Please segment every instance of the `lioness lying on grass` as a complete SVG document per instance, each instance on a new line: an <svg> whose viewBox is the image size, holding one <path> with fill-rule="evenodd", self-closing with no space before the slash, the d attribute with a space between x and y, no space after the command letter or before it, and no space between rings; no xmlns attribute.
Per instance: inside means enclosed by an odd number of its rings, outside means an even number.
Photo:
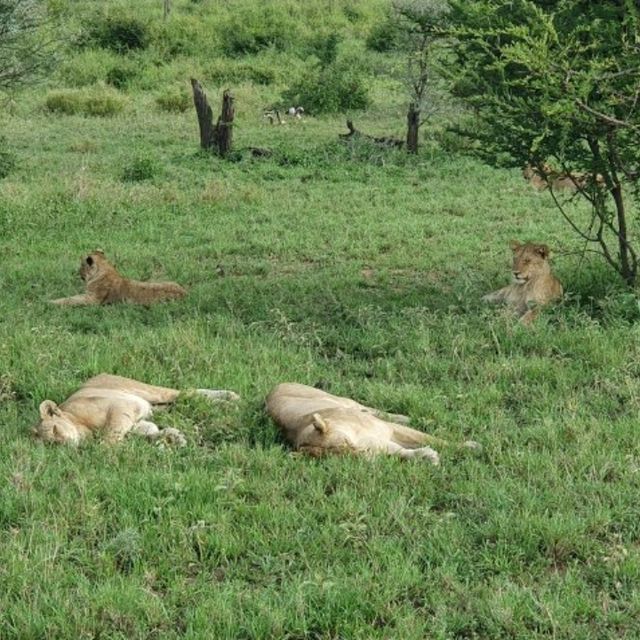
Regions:
<svg viewBox="0 0 640 640"><path fill-rule="evenodd" d="M523 324L530 324L536 317L541 307L551 302L562 298L563 290L561 283L553 274L548 260L550 252L548 246L544 244L527 243L523 244L512 240L511 247L513 254L513 263L512 270L514 282L508 286L484 296L481 300L491 303L504 303L513 309Z"/></svg>
<svg viewBox="0 0 640 640"><path fill-rule="evenodd" d="M172 428L161 429L148 419L155 407L172 404L182 392L173 389L154 386L123 377L107 374L101 374L92 378L59 406L51 400L44 400L40 405L40 421L34 429L34 435L46 442L75 445L99 432L107 443L120 442L129 432L144 436L151 440L163 439L179 445L185 444L186 440L181 432ZM208 398L214 401L234 400L239 397L232 391L222 390L197 389L191 392Z"/></svg>
<svg viewBox="0 0 640 640"><path fill-rule="evenodd" d="M301 384L283 383L273 389L266 400L266 411L282 430L286 438L296 450L315 456L333 453L356 453L396 455L404 459L415 458L422 459L435 465L439 464L439 454L428 445L448 446L446 441L397 423L409 421L405 416L388 414L360 404L348 398L335 396L321 390ZM472 441L467 441L457 447L479 449L480 445Z"/></svg>
<svg viewBox="0 0 640 640"><path fill-rule="evenodd" d="M86 293L70 297L51 300L52 304L69 306L109 304L119 302L135 303L145 305L167 300L183 298L186 294L185 289L175 282L143 282L129 279L121 276L114 266L108 261L102 251L97 250L82 259L79 272L86 285Z"/></svg>

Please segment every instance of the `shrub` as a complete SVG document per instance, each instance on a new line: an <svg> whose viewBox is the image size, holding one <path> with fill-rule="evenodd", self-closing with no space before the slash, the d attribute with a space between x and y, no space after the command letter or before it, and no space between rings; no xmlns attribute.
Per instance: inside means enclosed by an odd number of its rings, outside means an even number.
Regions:
<svg viewBox="0 0 640 640"><path fill-rule="evenodd" d="M367 49L380 52L387 52L397 48L400 44L401 40L401 30L398 21L388 17L386 20L375 25L370 31L366 39L366 45Z"/></svg>
<svg viewBox="0 0 640 640"><path fill-rule="evenodd" d="M324 67L334 63L337 59L338 47L340 40L340 36L334 32L330 32L332 33L319 35L311 39L308 46L310 55L315 55L319 60L321 65Z"/></svg>
<svg viewBox="0 0 640 640"><path fill-rule="evenodd" d="M128 87L130 83L138 74L139 63L126 59L122 59L109 69L106 75L106 83L118 89L124 89Z"/></svg>
<svg viewBox="0 0 640 640"><path fill-rule="evenodd" d="M7 142L6 137L0 136L0 179L7 177L14 169L16 165L16 155L7 148Z"/></svg>
<svg viewBox="0 0 640 640"><path fill-rule="evenodd" d="M139 18L125 13L114 13L112 14L97 14L89 21L89 25L85 34L84 40L103 48L112 50L122 54L130 51L147 48L149 41L149 28L147 23Z"/></svg>
<svg viewBox="0 0 640 640"><path fill-rule="evenodd" d="M284 104L302 105L308 113L335 113L349 110L366 108L369 104L368 87L362 64L355 60L345 58L325 67L316 64L291 85L283 95Z"/></svg>
<svg viewBox="0 0 640 640"><path fill-rule="evenodd" d="M298 24L286 13L276 11L273 6L269 7L254 6L239 13L231 13L226 20L221 21L218 32L223 52L228 56L251 54L256 53L263 49L272 48L282 51L296 42L298 38Z"/></svg>
<svg viewBox="0 0 640 640"><path fill-rule="evenodd" d="M126 182L138 182L152 179L160 173L160 167L155 159L145 156L137 156L130 161L123 169L121 179Z"/></svg>
<svg viewBox="0 0 640 640"><path fill-rule="evenodd" d="M109 116L114 115L122 111L126 103L124 98L116 91L98 87L90 90L62 90L51 92L47 95L45 102L46 109L52 112L70 115L79 114L90 116Z"/></svg>
<svg viewBox="0 0 640 640"><path fill-rule="evenodd" d="M179 87L167 91L166 93L160 94L155 99L156 103L161 110L169 112L185 112L192 104L192 98L187 89L183 87Z"/></svg>

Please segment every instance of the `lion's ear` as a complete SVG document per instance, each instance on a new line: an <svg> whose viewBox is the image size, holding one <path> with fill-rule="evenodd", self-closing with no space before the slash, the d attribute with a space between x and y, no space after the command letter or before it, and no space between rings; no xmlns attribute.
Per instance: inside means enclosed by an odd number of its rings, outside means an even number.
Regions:
<svg viewBox="0 0 640 640"><path fill-rule="evenodd" d="M326 421L318 414L314 413L312 417L312 421L315 428L318 432L325 434L328 430L328 425Z"/></svg>
<svg viewBox="0 0 640 640"><path fill-rule="evenodd" d="M516 251L519 247L520 249L521 244L519 241L515 240L511 240L509 244L510 247L512 251Z"/></svg>
<svg viewBox="0 0 640 640"><path fill-rule="evenodd" d="M55 402L49 400L45 400L39 405L39 410L41 419L45 419L50 418L57 415L60 415L60 411L58 407Z"/></svg>
<svg viewBox="0 0 640 640"><path fill-rule="evenodd" d="M535 250L537 254L541 256L544 259L548 258L550 251L549 247L545 244L541 244L536 246Z"/></svg>
<svg viewBox="0 0 640 640"><path fill-rule="evenodd" d="M94 262L93 257L88 255L85 261L87 265L92 266Z"/></svg>

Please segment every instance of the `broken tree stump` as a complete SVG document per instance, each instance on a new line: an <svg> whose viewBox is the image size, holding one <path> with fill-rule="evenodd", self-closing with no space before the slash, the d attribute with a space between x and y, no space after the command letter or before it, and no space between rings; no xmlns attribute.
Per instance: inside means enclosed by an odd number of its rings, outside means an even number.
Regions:
<svg viewBox="0 0 640 640"><path fill-rule="evenodd" d="M376 137L363 133L355 128L351 120L347 120L346 125L349 131L347 134L338 134L341 139L346 141L360 138L368 140L380 146L392 148L390 147L400 148L404 145L404 141L402 140L390 137Z"/></svg>
<svg viewBox="0 0 640 640"><path fill-rule="evenodd" d="M231 150L234 114L234 99L229 90L225 90L223 94L221 113L214 127L213 122L213 114L205 92L199 82L192 78L191 82L195 107L199 124L201 149L216 151L220 156L224 156Z"/></svg>

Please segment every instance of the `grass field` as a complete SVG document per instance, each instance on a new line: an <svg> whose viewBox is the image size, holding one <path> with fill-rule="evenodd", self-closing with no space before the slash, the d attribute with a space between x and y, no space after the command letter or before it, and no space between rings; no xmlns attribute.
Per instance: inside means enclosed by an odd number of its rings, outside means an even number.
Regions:
<svg viewBox="0 0 640 640"><path fill-rule="evenodd" d="M640 397L640 351L637 301L595 257L580 257L581 246L558 216L548 195L530 190L517 171L491 169L446 147L441 121L423 130L426 142L419 157L338 143L346 115L317 116L279 128L265 123L261 110L276 101L283 83L215 82L206 56L186 53L154 67L154 49L139 54L140 76L120 93L125 108L110 118L52 113L44 108L47 94L75 88L69 81L96 60L130 58L92 48L73 54L45 84L14 95L0 122L17 166L0 185L0 639L355 638L636 638L640 636L640 450L636 431ZM390 459L331 458L316 460L293 456L263 412L263 398L282 380L321 385L335 393L412 417L413 426L453 440L476 439L485 447L481 456L443 451L441 467ZM28 437L42 399L62 400L89 376L105 371L168 386L230 388L243 396L239 405L213 407L195 398L182 400L157 422L183 430L190 442L184 449L160 448L134 438L111 450L96 442L75 450L38 445ZM567 298L527 330L502 311L482 306L480 296L508 282L510 238L546 241L555 249L554 264ZM178 280L190 289L187 300L153 307L54 308L46 300L81 292L77 266L82 254L100 246L128 277ZM216 106L223 87L231 86L237 99L236 156L226 162L199 153L195 113L161 111L154 100L161 91L187 90L189 74L198 74ZM371 77L371 106L353 118L367 133L403 135L405 101L399 83L382 72ZM344 41L357 48L384 5L328 2ZM251 64L302 64L305 58L271 50L251 55ZM227 3L176 2L172 21L187 21L195 6L203 15ZM271 158L252 159L240 150L251 145L272 148ZM125 181L125 171L142 163L150 178ZM379 70L392 66L391 55L369 54ZM221 57L211 62L216 68L239 60ZM156 22L148 2L139 9Z"/></svg>

